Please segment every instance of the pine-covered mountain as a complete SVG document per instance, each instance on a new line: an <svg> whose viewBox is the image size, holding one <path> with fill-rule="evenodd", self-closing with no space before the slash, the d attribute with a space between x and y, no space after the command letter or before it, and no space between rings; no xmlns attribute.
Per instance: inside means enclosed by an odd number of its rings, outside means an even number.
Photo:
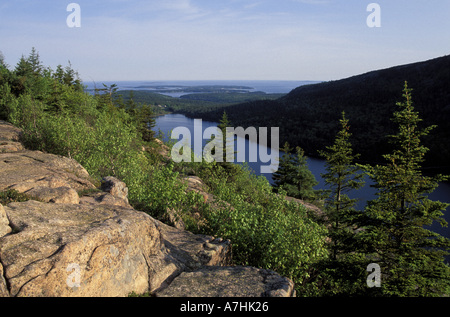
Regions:
<svg viewBox="0 0 450 317"><path fill-rule="evenodd" d="M344 110L350 122L351 133L353 133L352 142L356 151L360 153L362 160L372 162L382 161L381 155L390 151L387 135L393 135L395 126L391 122L392 115L396 108L396 103L402 100L402 92L406 80L409 88L413 89L412 96L415 109L423 120L423 126L438 125L423 142L430 150L426 157L425 168L437 167L439 171L444 171L444 167L450 168L450 56L444 56L436 59L374 71L340 80L298 87L285 96L275 100L254 101L230 106L201 115L204 119L219 120L225 109L234 126L280 127L280 143L288 141L291 146L301 146L309 156L317 156L317 151L331 144L338 129L339 120Z"/></svg>

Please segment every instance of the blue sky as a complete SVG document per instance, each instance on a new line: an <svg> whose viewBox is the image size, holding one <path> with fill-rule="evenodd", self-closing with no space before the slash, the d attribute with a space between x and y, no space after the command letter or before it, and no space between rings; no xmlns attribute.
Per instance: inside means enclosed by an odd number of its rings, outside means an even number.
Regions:
<svg viewBox="0 0 450 317"><path fill-rule="evenodd" d="M21 55L28 55L33 46L37 49L44 64L54 69L58 64L67 65L69 59L84 81L159 80L335 80L378 69L430 59L450 54L450 0L389 0L377 1L381 8L381 28L369 28L365 22L369 14L366 10L371 1L359 0L154 0L65 1L59 0L15 0L0 2L0 49L9 65L15 66ZM65 22L69 14L65 8L72 2L79 3L81 10L81 28L69 28Z"/></svg>

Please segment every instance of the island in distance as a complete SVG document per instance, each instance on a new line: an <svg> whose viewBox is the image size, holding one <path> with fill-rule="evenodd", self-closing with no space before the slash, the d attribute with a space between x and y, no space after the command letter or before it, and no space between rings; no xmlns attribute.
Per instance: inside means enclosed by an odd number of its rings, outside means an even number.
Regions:
<svg viewBox="0 0 450 317"><path fill-rule="evenodd" d="M210 85L192 86L170 85L152 86L154 85L140 85L142 86L132 87L135 89L147 89L153 92L158 93L178 93L182 92L189 93L247 93L253 90L255 88L246 86L222 85Z"/></svg>

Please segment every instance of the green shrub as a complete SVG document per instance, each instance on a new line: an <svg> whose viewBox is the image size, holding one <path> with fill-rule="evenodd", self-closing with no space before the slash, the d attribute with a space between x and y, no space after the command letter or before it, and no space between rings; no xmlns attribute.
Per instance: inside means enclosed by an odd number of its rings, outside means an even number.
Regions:
<svg viewBox="0 0 450 317"><path fill-rule="evenodd" d="M183 218L183 215L187 216L190 211L203 201L203 197L194 192L186 193L187 185L180 180L179 173L174 171L174 165L172 161L166 166L152 166L148 169L147 174L143 175L139 186L131 186L129 195L130 201L134 204L136 209L147 212L154 217L163 220L168 220L167 215L167 211L171 209L177 211Z"/></svg>
<svg viewBox="0 0 450 317"><path fill-rule="evenodd" d="M4 191L0 191L0 204L4 205L8 205L9 203L16 202L24 202L29 200L30 199L26 194L20 193L15 190L14 190L9 189Z"/></svg>
<svg viewBox="0 0 450 317"><path fill-rule="evenodd" d="M308 218L306 207L293 202L288 202L284 197L286 193L273 194L271 186L265 178L256 176L243 166L238 173L234 174L231 182L224 176L223 171L205 168L202 173L210 175L209 184L217 198L223 201L218 208L210 209L206 216L209 226L209 233L231 240L233 245L233 258L235 264L255 266L270 269L293 279L298 286L310 278L314 268L314 264L326 257L327 253L325 246L326 229Z"/></svg>

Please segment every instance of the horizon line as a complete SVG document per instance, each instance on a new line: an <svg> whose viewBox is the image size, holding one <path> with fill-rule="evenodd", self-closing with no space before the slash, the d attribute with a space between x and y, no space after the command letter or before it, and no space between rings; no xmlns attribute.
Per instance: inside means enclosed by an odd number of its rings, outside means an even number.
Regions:
<svg viewBox="0 0 450 317"><path fill-rule="evenodd" d="M196 81L274 81L297 82L322 82L325 80L320 80L288 79L156 79L137 79L115 80L110 79L104 80L98 80L88 79L90 80L81 79L83 83L84 82L112 82L116 81L121 82L133 82L138 81L143 82L141 81L153 82L176 81L180 82L181 81L187 82Z"/></svg>

